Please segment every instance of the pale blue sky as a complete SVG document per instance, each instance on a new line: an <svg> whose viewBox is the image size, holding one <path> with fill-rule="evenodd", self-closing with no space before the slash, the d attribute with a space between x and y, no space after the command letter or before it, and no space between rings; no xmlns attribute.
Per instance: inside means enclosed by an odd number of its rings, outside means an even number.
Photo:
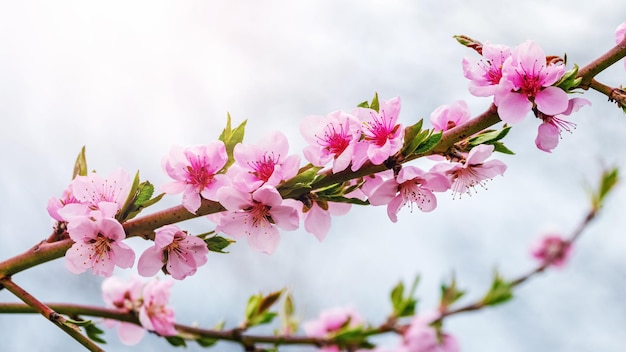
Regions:
<svg viewBox="0 0 626 352"><path fill-rule="evenodd" d="M351 108L377 91L382 98L402 97L401 123L409 124L428 116L435 107L461 99L466 100L475 116L491 103L471 96L461 72L461 57L474 55L451 39L457 33L512 46L532 38L549 54L568 54L569 63L585 64L614 45L614 32L626 9L612 1L325 1L291 1L127 2L41 1L0 3L0 160L4 166L0 175L0 259L17 254L48 235L52 224L44 208L48 197L60 194L69 180L76 152L86 144L89 167L107 173L118 167L135 170L158 186L168 180L159 163L172 144L196 144L216 139L229 111L235 123L248 118L247 142L279 128L289 136L292 151L298 154L304 145L298 134L299 121L304 116ZM354 208L350 214L337 219L323 244L303 231L283 233L279 248L272 257L251 251L244 241L233 246L229 255L213 255L197 275L176 285L171 298L180 323L210 326L224 318L230 327L240 322L248 295L288 287L293 293L298 314L304 319L313 319L324 306L352 305L373 323L380 323L389 312L388 293L397 282L421 274L420 309L429 310L436 306L439 283L453 271L471 299L483 295L495 266L508 278L532 268L527 246L550 225L566 232L575 228L586 209L585 185L593 182L604 164L624 165L626 120L602 95L585 94L594 104L570 118L579 125L572 135L565 133L559 147L550 155L534 148L537 122L530 118L513 129L505 142L518 155L500 158L510 166L504 177L495 179L475 196L452 200L449 194L439 196L439 208L431 214L401 211L397 225L389 222L384 208ZM609 201L607 210L581 239L570 265L525 284L511 304L446 320L446 329L457 336L464 351L622 351L626 309L623 299L626 272L622 186ZM44 301L100 304L99 277L69 274L60 260L15 276L15 280ZM44 351L79 347L50 323L37 316L0 316L0 335L7 350ZM626 81L626 73L621 65L602 74L598 79L615 86ZM166 343L150 335L136 350L165 349ZM212 229L209 221L201 219L181 225L194 233ZM119 344L114 333L107 333L108 350L131 350ZM159 208L178 203L179 197L168 197ZM8 292L0 291L0 301L14 301ZM148 244L131 240L138 252ZM224 350L234 346L223 343L215 350Z"/></svg>

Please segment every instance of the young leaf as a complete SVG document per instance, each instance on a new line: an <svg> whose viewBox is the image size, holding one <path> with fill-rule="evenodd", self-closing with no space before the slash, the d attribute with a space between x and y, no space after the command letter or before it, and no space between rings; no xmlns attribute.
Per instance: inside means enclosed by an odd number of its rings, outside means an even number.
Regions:
<svg viewBox="0 0 626 352"><path fill-rule="evenodd" d="M592 194L592 202L593 206L596 210L601 208L605 198L609 193L615 186L619 180L619 172L618 168L611 168L613 169L605 170L602 174L600 184L597 191Z"/></svg>
<svg viewBox="0 0 626 352"><path fill-rule="evenodd" d="M459 299L466 293L464 291L457 289L456 282L456 278L452 275L451 283L448 285L444 283L441 286L441 292L440 305L443 307L447 307L451 305Z"/></svg>
<svg viewBox="0 0 626 352"><path fill-rule="evenodd" d="M495 142L494 144L493 142L494 150L494 151L499 152L505 154L514 155L515 153L506 147L503 143L499 142Z"/></svg>
<svg viewBox="0 0 626 352"><path fill-rule="evenodd" d="M377 112L379 112L379 108L380 108L379 104L379 100L378 95L376 92L374 96L370 105L370 109L374 110Z"/></svg>
<svg viewBox="0 0 626 352"><path fill-rule="evenodd" d="M469 143L471 146L475 146L483 144L493 144L497 141L501 140L507 135L511 128L511 126L507 126L500 130L490 131L485 132L478 135L469 139Z"/></svg>
<svg viewBox="0 0 626 352"><path fill-rule="evenodd" d="M405 296L404 289L404 284L401 282L396 285L392 290L390 295L392 303L393 311L393 315L396 317L401 317L410 316L414 314L417 303L417 301L414 297L415 291L419 282L419 275L414 280L414 281L409 291Z"/></svg>
<svg viewBox="0 0 626 352"><path fill-rule="evenodd" d="M104 332L104 331L100 329L94 324L90 324L85 326L85 332L88 337L93 341L97 343L104 344L106 344L106 340L104 340L101 336Z"/></svg>
<svg viewBox="0 0 626 352"><path fill-rule="evenodd" d="M424 139L426 139L429 133L428 131L422 131L423 119L420 119L416 124L409 126L405 128L404 140L404 144L402 150L402 155L407 156L413 153L420 143L422 143Z"/></svg>
<svg viewBox="0 0 626 352"><path fill-rule="evenodd" d="M244 137L245 127L247 120L245 120L238 126L234 129L231 128L231 117L229 113L227 115L227 122L225 127L218 139L224 143L228 157L228 161L222 170L226 170L234 161L233 152L234 148L237 144L242 142Z"/></svg>
<svg viewBox="0 0 626 352"><path fill-rule="evenodd" d="M494 277L490 289L484 297L483 296L482 303L485 305L497 305L505 302L513 298L513 286L511 282L508 282L498 274L497 270L494 274Z"/></svg>
<svg viewBox="0 0 626 352"><path fill-rule="evenodd" d="M283 292L283 290L279 290L281 291L276 291L269 294L262 299L258 307L258 313L262 313L268 310L272 305L276 303L281 296Z"/></svg>
<svg viewBox="0 0 626 352"><path fill-rule="evenodd" d="M187 347L187 345L185 339L179 336L165 336L166 341L172 345L172 346L179 347Z"/></svg>
<svg viewBox="0 0 626 352"><path fill-rule="evenodd" d="M88 172L86 158L85 151L85 147L84 145L81 149L81 150L76 159L73 171L72 179L73 179L77 176L86 176Z"/></svg>
<svg viewBox="0 0 626 352"><path fill-rule="evenodd" d="M209 251L221 253L229 253L224 251L225 248L236 241L228 239L217 235L214 235L214 236L206 238L204 240L207 245L207 247Z"/></svg>
<svg viewBox="0 0 626 352"><path fill-rule="evenodd" d="M217 339L203 336L201 336L195 340L200 346L205 347L210 347L216 344L218 341Z"/></svg>
<svg viewBox="0 0 626 352"><path fill-rule="evenodd" d="M431 150L438 144L442 137L443 133L442 131L438 131L440 132L433 133L423 142L415 149L414 153L420 154L425 153Z"/></svg>

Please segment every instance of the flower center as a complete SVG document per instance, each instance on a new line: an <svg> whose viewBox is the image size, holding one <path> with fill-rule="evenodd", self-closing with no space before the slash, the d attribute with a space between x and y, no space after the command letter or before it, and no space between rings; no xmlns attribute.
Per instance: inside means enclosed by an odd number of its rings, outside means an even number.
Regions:
<svg viewBox="0 0 626 352"><path fill-rule="evenodd" d="M96 255L95 261L97 262L101 259L108 258L109 256L109 252L111 249L111 243L115 241L107 237L100 233L98 233L95 239L90 239L86 242L93 245L95 255ZM92 259L91 255L89 259Z"/></svg>
<svg viewBox="0 0 626 352"><path fill-rule="evenodd" d="M365 123L365 140L371 141L378 146L382 146L386 143L388 139L392 138L395 134L399 127L399 125L391 126L391 119L387 119L383 110L380 114L372 113L372 120Z"/></svg>
<svg viewBox="0 0 626 352"><path fill-rule="evenodd" d="M249 164L254 171L252 173L259 179L265 182L269 180L273 173L275 169L275 167L278 162L279 157L275 157L272 152L271 156L266 152L261 160L253 162Z"/></svg>
<svg viewBox="0 0 626 352"><path fill-rule="evenodd" d="M339 123L339 129L336 128L335 124L330 124L325 127L324 136L316 136L318 139L318 144L323 147L328 153L333 155L337 157L347 148L352 137L347 134L343 125Z"/></svg>

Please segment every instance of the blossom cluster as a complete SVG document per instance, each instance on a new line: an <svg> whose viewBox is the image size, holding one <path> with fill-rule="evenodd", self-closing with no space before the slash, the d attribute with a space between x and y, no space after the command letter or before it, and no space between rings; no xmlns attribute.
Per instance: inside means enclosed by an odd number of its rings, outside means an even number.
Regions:
<svg viewBox="0 0 626 352"><path fill-rule="evenodd" d="M127 345L136 345L143 337L146 330L155 332L162 336L175 336L177 332L174 326L175 320L173 309L168 304L170 291L173 281L167 281L153 280L146 283L135 277L131 277L127 282L115 276L104 280L102 284L102 296L106 306L115 309L122 313L129 313L137 316L141 326L131 323L112 320L105 320L105 325L110 328L118 326L118 336L121 342Z"/></svg>
<svg viewBox="0 0 626 352"><path fill-rule="evenodd" d="M538 44L529 40L511 49L507 46L486 42L482 47L482 56L481 60L463 59L463 66L464 76L470 80L469 89L470 93L476 96L483 97L493 96L493 101L500 117L506 123L515 124L521 121L532 111L542 122L538 129L538 134L535 142L538 148L549 153L557 146L562 129L569 132L576 125L563 119L583 106L592 104L587 100L582 98L575 98L569 99L566 91L554 85L562 79L565 73L565 68L561 61L548 59L543 50Z"/></svg>
<svg viewBox="0 0 626 352"><path fill-rule="evenodd" d="M123 226L119 221L120 213L128 197L132 186L129 174L122 169L118 169L105 178L96 173L76 176L64 193L61 199L51 198L48 203L48 212L57 221L66 223L67 232L74 243L66 253L66 266L70 272L78 274L91 269L94 274L108 277L112 275L115 267L126 268L133 267L135 260L134 250L124 242L126 235ZM204 241L181 230L175 225L167 225L155 231L154 245L145 250L139 259L138 270L142 276L154 276L160 269L177 279L182 279L195 273L196 268L206 263L208 250Z"/></svg>

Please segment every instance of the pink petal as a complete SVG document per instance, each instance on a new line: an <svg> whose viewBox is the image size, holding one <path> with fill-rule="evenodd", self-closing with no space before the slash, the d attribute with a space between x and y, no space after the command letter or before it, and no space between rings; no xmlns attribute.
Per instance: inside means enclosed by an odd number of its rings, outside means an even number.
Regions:
<svg viewBox="0 0 626 352"><path fill-rule="evenodd" d="M310 233L312 233L321 243L325 238L330 230L331 224L331 218L329 212L322 209L315 203L311 209L305 214L304 223L305 230Z"/></svg>
<svg viewBox="0 0 626 352"><path fill-rule="evenodd" d="M160 188L162 192L169 194L176 194L180 193L184 191L186 187L186 183L178 181L174 181L163 185Z"/></svg>
<svg viewBox="0 0 626 352"><path fill-rule="evenodd" d="M378 186L369 197L368 199L371 205L378 206L388 204L391 200L395 198L398 192L398 188L399 184L395 179L389 179Z"/></svg>
<svg viewBox="0 0 626 352"><path fill-rule="evenodd" d="M121 268L129 268L133 266L135 258L135 254L133 250L127 245L124 243L120 242L112 245L112 252L114 252L114 263Z"/></svg>
<svg viewBox="0 0 626 352"><path fill-rule="evenodd" d="M550 152L558 145L559 139L559 129L556 125L549 123L541 123L538 128L538 133L535 142L537 148L546 152Z"/></svg>
<svg viewBox="0 0 626 352"><path fill-rule="evenodd" d="M551 86L546 88L539 92L535 98L535 102L537 105L538 110L542 112L547 115L553 116L564 112L568 108L569 100L567 94L561 88Z"/></svg>
<svg viewBox="0 0 626 352"><path fill-rule="evenodd" d="M79 274L84 272L90 267L90 263L88 261L89 256L92 254L93 250L91 247L81 242L75 242L70 249L68 249L65 255L65 263L68 270L74 274Z"/></svg>
<svg viewBox="0 0 626 352"><path fill-rule="evenodd" d="M262 186L253 193L252 196L255 201L262 203L265 205L271 206L280 205L283 199L278 191L274 187L270 186Z"/></svg>
<svg viewBox="0 0 626 352"><path fill-rule="evenodd" d="M142 327L131 323L121 322L118 328L118 336L120 340L124 345L131 346L135 345L140 342L145 334L146 330Z"/></svg>
<svg viewBox="0 0 626 352"><path fill-rule="evenodd" d="M121 224L117 220L110 218L104 218L96 222L99 228L99 232L111 240L118 242L125 239L126 235L124 230Z"/></svg>
<svg viewBox="0 0 626 352"><path fill-rule="evenodd" d="M229 212L224 214L215 230L218 232L222 232L236 239L241 238L249 229L248 223L252 223L254 220L250 214L242 211L243 212Z"/></svg>
<svg viewBox="0 0 626 352"><path fill-rule="evenodd" d="M388 204L387 208L387 212L388 216L392 222L396 223L397 221L397 215L399 211L405 203L405 202L401 195L397 195L396 197L391 200Z"/></svg>
<svg viewBox="0 0 626 352"><path fill-rule="evenodd" d="M270 209L269 213L277 226L282 229L288 231L296 230L299 226L299 216L297 210L291 207L287 206L274 206Z"/></svg>
<svg viewBox="0 0 626 352"><path fill-rule="evenodd" d="M280 240L279 230L275 227L270 225L270 226L257 227L253 233L252 231L247 238L248 242L252 248L256 250L270 255L274 252L277 247Z"/></svg>
<svg viewBox="0 0 626 352"><path fill-rule="evenodd" d="M140 257L138 261L138 267L137 267L139 275L146 277L150 277L156 275L163 266L164 264L163 251L158 249L154 245L145 250Z"/></svg>
<svg viewBox="0 0 626 352"><path fill-rule="evenodd" d="M508 92L500 98L497 111L501 119L505 122L513 124L517 123L524 119L533 106L526 96L518 93Z"/></svg>
<svg viewBox="0 0 626 352"><path fill-rule="evenodd" d="M483 163L485 160L491 156L493 152L495 147L492 145L481 144L471 149L467 157L466 161L466 165L474 165Z"/></svg>

